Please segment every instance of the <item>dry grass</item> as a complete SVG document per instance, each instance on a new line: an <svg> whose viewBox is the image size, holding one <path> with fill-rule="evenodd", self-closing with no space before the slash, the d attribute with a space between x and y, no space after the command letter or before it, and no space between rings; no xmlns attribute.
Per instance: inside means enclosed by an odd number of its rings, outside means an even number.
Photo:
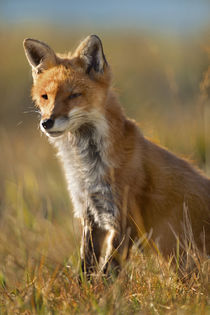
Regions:
<svg viewBox="0 0 210 315"><path fill-rule="evenodd" d="M37 123L30 113L23 115L23 111L31 112L32 106L28 109L26 104L30 104L29 91L30 74L23 54L21 42L24 37L30 36L46 40L53 45L54 32L44 32L36 29L29 34L22 30L8 31L0 33L0 40L2 57L0 61L1 72L0 79L1 109L0 146L0 306L0 314L210 314L210 280L209 259L200 256L194 247L192 238L188 239L187 245L188 255L197 268L189 273L185 270L181 275L181 281L179 268L182 258L177 251L175 268L171 268L172 261L166 262L158 255L144 254L134 247L130 261L124 267L118 278L105 279L101 277L94 278L91 283L83 282L78 284L79 241L80 227L72 218L71 206L64 178L54 152L45 138L37 132ZM171 39L165 40L133 35L120 37L116 34L111 37L104 35L108 59L111 59L121 100L129 114L141 122L144 133L176 152L189 156L208 172L210 164L208 149L210 145L208 111L208 73L202 74L208 69L207 59L193 42L180 45ZM68 33L57 37L55 48L61 50L67 48L66 43L75 42L72 37L70 42ZM203 77L201 88L203 95L201 99L199 87ZM5 45L6 33L10 34ZM77 40L85 35L75 36ZM184 244L178 244L177 249Z"/></svg>

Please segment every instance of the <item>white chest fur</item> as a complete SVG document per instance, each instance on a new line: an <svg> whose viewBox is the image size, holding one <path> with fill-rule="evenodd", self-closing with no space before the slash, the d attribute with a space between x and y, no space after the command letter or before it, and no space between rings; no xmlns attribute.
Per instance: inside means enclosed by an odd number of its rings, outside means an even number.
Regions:
<svg viewBox="0 0 210 315"><path fill-rule="evenodd" d="M108 230L112 225L116 226L116 219L118 215L118 210L115 205L112 187L109 181L107 181L107 174L110 167L107 156L108 140L107 130L101 125L96 125L86 124L73 134L69 133L53 141L58 150L58 155L63 163L69 189L74 207L74 213L76 217L83 218L86 216L90 217L102 227Z"/></svg>

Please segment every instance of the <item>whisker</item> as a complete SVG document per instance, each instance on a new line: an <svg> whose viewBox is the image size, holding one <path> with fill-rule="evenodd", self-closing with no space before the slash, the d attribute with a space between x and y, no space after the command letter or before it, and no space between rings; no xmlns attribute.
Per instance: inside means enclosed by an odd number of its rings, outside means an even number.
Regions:
<svg viewBox="0 0 210 315"><path fill-rule="evenodd" d="M41 114L40 113L40 111L36 110L26 110L28 111L23 111L24 114L35 113Z"/></svg>

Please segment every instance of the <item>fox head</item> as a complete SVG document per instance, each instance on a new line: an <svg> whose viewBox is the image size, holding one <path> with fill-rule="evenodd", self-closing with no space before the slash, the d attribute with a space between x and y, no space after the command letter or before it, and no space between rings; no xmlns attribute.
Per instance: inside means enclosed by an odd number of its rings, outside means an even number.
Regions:
<svg viewBox="0 0 210 315"><path fill-rule="evenodd" d="M106 98L109 90L111 79L111 73L104 54L101 41L97 35L90 35L80 44L73 54L69 54L65 56L57 54L46 44L37 40L28 38L24 40L24 48L27 59L32 68L33 83L32 92L32 97L39 109L41 114L40 129L50 137L54 137L61 136L69 131L74 132L84 124L93 123L99 115L104 113L105 109Z"/></svg>

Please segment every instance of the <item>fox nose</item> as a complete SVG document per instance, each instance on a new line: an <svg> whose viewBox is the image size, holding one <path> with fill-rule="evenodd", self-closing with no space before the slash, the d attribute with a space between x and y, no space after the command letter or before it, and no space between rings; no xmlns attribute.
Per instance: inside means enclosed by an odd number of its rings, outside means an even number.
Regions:
<svg viewBox="0 0 210 315"><path fill-rule="evenodd" d="M54 124L54 120L52 119L46 119L42 121L42 125L44 129L48 129L52 128Z"/></svg>

